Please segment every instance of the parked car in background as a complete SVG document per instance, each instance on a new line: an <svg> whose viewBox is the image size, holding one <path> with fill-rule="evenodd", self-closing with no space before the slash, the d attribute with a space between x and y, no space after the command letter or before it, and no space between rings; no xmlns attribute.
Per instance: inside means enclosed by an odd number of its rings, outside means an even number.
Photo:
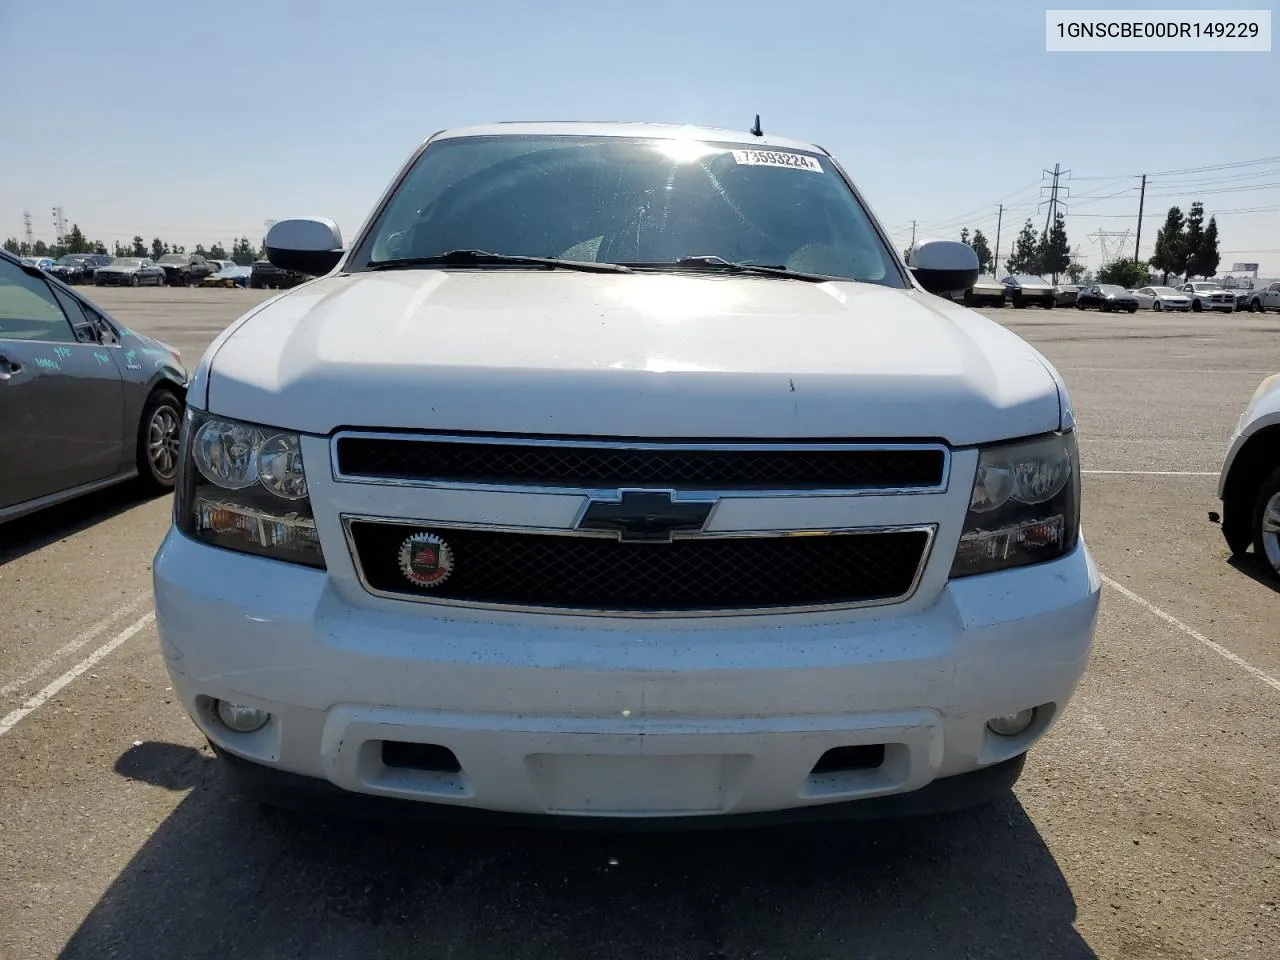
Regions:
<svg viewBox="0 0 1280 960"><path fill-rule="evenodd" d="M1075 305L1077 309L1098 309L1104 312L1126 311L1132 313L1138 311L1139 303L1135 295L1119 285L1095 284L1084 287L1077 296Z"/></svg>
<svg viewBox="0 0 1280 960"><path fill-rule="evenodd" d="M967 306L984 306L1004 307L1007 296L1007 288L993 276L979 276L975 284L963 293L962 301Z"/></svg>
<svg viewBox="0 0 1280 960"><path fill-rule="evenodd" d="M216 267L201 254L166 254L159 259L158 264L164 270L167 284L171 286L186 286L199 283L204 279L217 271Z"/></svg>
<svg viewBox="0 0 1280 960"><path fill-rule="evenodd" d="M1245 301L1247 308L1252 312L1264 312L1270 310L1280 310L1280 282L1271 282L1265 288L1245 291L1246 295Z"/></svg>
<svg viewBox="0 0 1280 960"><path fill-rule="evenodd" d="M1034 305L1048 309L1055 307L1055 295L1053 285L1041 277L1028 275L1011 275L1001 281L1008 292L1009 300L1016 309Z"/></svg>
<svg viewBox="0 0 1280 960"><path fill-rule="evenodd" d="M231 267L236 266L235 261L228 259L208 259L208 263L214 268L215 272Z"/></svg>
<svg viewBox="0 0 1280 960"><path fill-rule="evenodd" d="M201 282L201 286L212 287L247 287L248 282L251 271L249 267L239 266L233 263L206 277Z"/></svg>
<svg viewBox="0 0 1280 960"><path fill-rule="evenodd" d="M22 258L22 262L26 264L48 272L55 262L52 258L44 257L29 256Z"/></svg>
<svg viewBox="0 0 1280 960"><path fill-rule="evenodd" d="M1184 284L1179 290L1190 299L1192 311L1213 310L1227 312L1234 312L1236 308L1236 296L1234 292L1226 289L1219 283L1214 281L1199 281Z"/></svg>
<svg viewBox="0 0 1280 960"><path fill-rule="evenodd" d="M266 260L259 260L252 263L249 287L256 289L284 289L293 287L309 278L303 274L290 270L283 269L272 264Z"/></svg>
<svg viewBox="0 0 1280 960"><path fill-rule="evenodd" d="M1151 309L1158 312L1167 310L1178 311L1191 311L1191 299L1174 288L1163 286L1148 286L1133 292L1132 296L1136 299L1141 309Z"/></svg>
<svg viewBox="0 0 1280 960"><path fill-rule="evenodd" d="M1054 287L1054 300L1056 306L1074 306L1077 297L1082 287L1077 284L1060 284Z"/></svg>
<svg viewBox="0 0 1280 960"><path fill-rule="evenodd" d="M126 257L115 258L108 264L97 269L94 275L94 284L98 286L119 285L151 285L162 286L166 284L166 275L164 269L148 258Z"/></svg>
<svg viewBox="0 0 1280 960"><path fill-rule="evenodd" d="M1223 534L1233 555L1241 558L1252 545L1259 562L1275 580L1280 580L1280 374L1274 374L1260 383L1238 421L1219 478L1218 495L1223 507L1221 521Z"/></svg>
<svg viewBox="0 0 1280 960"><path fill-rule="evenodd" d="M49 268L49 272L63 282L70 284L86 283L92 281L96 269L111 262L111 255L80 253L63 255Z"/></svg>
<svg viewBox="0 0 1280 960"><path fill-rule="evenodd" d="M136 478L148 493L161 493L173 488L178 466L179 435L189 378L178 349L131 331L68 286L0 250L0 450L0 523L108 485Z"/></svg>

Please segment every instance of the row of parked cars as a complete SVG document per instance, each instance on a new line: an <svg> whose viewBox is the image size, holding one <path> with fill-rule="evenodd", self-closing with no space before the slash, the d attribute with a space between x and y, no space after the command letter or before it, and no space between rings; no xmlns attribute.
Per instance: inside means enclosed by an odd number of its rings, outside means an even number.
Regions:
<svg viewBox="0 0 1280 960"><path fill-rule="evenodd" d="M149 257L114 257L102 254L67 254L55 260L48 257L22 257L21 262L44 271L68 284L92 283L97 286L122 285L244 287L259 289L285 289L302 282L307 277L294 271L282 270L265 260L256 261L251 267L241 266L230 260L208 258L199 254L165 254L157 260Z"/></svg>
<svg viewBox="0 0 1280 960"><path fill-rule="evenodd" d="M1140 309L1183 311L1260 312L1280 309L1280 281L1257 287L1226 288L1219 281L1194 281L1175 287L1152 285L1135 290L1112 284L1053 284L1041 277L1029 275L1012 275L998 281L994 276L981 276L961 297L967 306L1012 306L1016 308L1035 306L1046 308L1073 306L1079 309L1098 309L1104 312L1135 312Z"/></svg>

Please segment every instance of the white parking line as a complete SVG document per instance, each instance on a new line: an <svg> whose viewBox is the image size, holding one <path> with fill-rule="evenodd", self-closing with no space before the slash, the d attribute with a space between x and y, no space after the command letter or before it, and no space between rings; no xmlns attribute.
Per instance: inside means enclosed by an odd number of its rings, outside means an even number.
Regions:
<svg viewBox="0 0 1280 960"><path fill-rule="evenodd" d="M23 719L38 709L74 680L106 657L131 637L155 620L155 614L152 610L117 634L110 640L26 701L19 707L0 719L0 737L5 736Z"/></svg>
<svg viewBox="0 0 1280 960"><path fill-rule="evenodd" d="M81 648L103 632L115 621L137 609L141 604L150 600L152 595L149 591L139 594L131 600L55 651L47 658L41 661L25 674L0 686L0 696L7 696L23 687L55 665L59 660Z"/></svg>
<svg viewBox="0 0 1280 960"><path fill-rule="evenodd" d="M1237 655L1184 623L1154 604L1104 574L1101 579L1105 583L1148 611L1176 628L1234 664L1273 689L1280 693L1280 680L1275 679Z"/></svg>
<svg viewBox="0 0 1280 960"><path fill-rule="evenodd" d="M1203 477L1216 477L1220 476L1220 471L1161 471L1139 470L1108 470L1082 469L1081 475L1123 475L1146 476L1180 476Z"/></svg>

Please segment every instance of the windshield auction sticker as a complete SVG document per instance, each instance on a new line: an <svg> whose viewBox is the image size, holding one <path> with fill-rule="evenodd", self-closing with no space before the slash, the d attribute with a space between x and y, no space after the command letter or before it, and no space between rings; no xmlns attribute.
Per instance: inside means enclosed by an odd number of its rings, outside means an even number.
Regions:
<svg viewBox="0 0 1280 960"><path fill-rule="evenodd" d="M1046 51L1053 52L1271 52L1271 10L1201 10L1181 9L1177 10L1046 10Z"/></svg>
<svg viewBox="0 0 1280 960"><path fill-rule="evenodd" d="M750 149L731 151L737 164L767 166L822 173L821 165L816 158L802 154L777 151L767 151Z"/></svg>

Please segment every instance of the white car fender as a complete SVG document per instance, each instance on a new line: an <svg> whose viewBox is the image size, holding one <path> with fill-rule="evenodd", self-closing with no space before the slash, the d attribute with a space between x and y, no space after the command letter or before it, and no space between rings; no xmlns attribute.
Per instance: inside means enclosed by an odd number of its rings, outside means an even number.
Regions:
<svg viewBox="0 0 1280 960"><path fill-rule="evenodd" d="M1280 425L1280 372L1263 380L1259 385L1238 421L1230 443L1220 474L1218 486L1218 498L1222 499L1232 466L1240 451L1251 438L1260 431L1269 427Z"/></svg>

